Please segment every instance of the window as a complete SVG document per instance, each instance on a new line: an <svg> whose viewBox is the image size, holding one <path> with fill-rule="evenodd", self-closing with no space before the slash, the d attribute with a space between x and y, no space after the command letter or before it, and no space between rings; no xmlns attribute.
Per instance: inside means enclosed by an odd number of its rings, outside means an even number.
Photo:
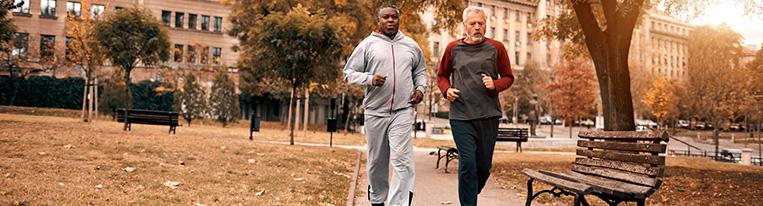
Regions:
<svg viewBox="0 0 763 206"><path fill-rule="evenodd" d="M188 55L187 62L190 63L196 63L196 52L195 48L191 45L188 45L187 48Z"/></svg>
<svg viewBox="0 0 763 206"><path fill-rule="evenodd" d="M14 5L19 5L17 4L23 1L23 5L12 10L12 12L17 13L29 14L30 12L29 8L30 2L29 0L14 0Z"/></svg>
<svg viewBox="0 0 763 206"><path fill-rule="evenodd" d="M504 34L503 39L504 41L508 41L509 39L509 34L508 29L504 29Z"/></svg>
<svg viewBox="0 0 763 206"><path fill-rule="evenodd" d="M491 17L495 17L496 16L496 12L495 7L496 9L495 5L492 5L491 8Z"/></svg>
<svg viewBox="0 0 763 206"><path fill-rule="evenodd" d="M27 55L28 51L28 46L29 34L27 33L16 33L15 32L14 37L12 56L17 57L24 57Z"/></svg>
<svg viewBox="0 0 763 206"><path fill-rule="evenodd" d="M214 32L221 32L222 30L222 17L215 17Z"/></svg>
<svg viewBox="0 0 763 206"><path fill-rule="evenodd" d="M220 61L222 49L220 48L215 47L214 49L213 47L212 59L214 64L220 64Z"/></svg>
<svg viewBox="0 0 763 206"><path fill-rule="evenodd" d="M210 16L203 15L202 17L201 26L201 30L205 31L209 31L209 26Z"/></svg>
<svg viewBox="0 0 763 206"><path fill-rule="evenodd" d="M188 23L188 29L194 30L196 29L197 19L197 15L195 14L189 14Z"/></svg>
<svg viewBox="0 0 763 206"><path fill-rule="evenodd" d="M478 3L478 7L482 7L484 5L482 3Z"/></svg>
<svg viewBox="0 0 763 206"><path fill-rule="evenodd" d="M174 61L177 62L182 62L183 58L183 53L184 45L180 44L175 44L174 57Z"/></svg>
<svg viewBox="0 0 763 206"><path fill-rule="evenodd" d="M96 19L103 14L104 10L104 5L100 5L94 4L95 5L91 5L91 16Z"/></svg>
<svg viewBox="0 0 763 206"><path fill-rule="evenodd" d="M55 51L55 36L51 35L41 35L40 46L40 53L41 57L52 57Z"/></svg>
<svg viewBox="0 0 763 206"><path fill-rule="evenodd" d="M168 26L170 25L171 17L171 13L170 11L162 10L162 21L164 25Z"/></svg>
<svg viewBox="0 0 763 206"><path fill-rule="evenodd" d="M205 47L207 46L203 47L201 52L200 55L200 63L202 64L206 64L208 63L209 53L209 47Z"/></svg>
<svg viewBox="0 0 763 206"><path fill-rule="evenodd" d="M175 12L175 28L183 28L184 17L184 13L180 12Z"/></svg>
<svg viewBox="0 0 763 206"><path fill-rule="evenodd" d="M41 0L41 16L55 16L56 10L56 0Z"/></svg>
<svg viewBox="0 0 763 206"><path fill-rule="evenodd" d="M78 2L68 2L66 3L67 11L67 15L73 15L77 17L80 17L81 15L81 4Z"/></svg>
<svg viewBox="0 0 763 206"><path fill-rule="evenodd" d="M504 8L504 13L503 11L504 15L503 15L505 20L508 20L509 16L508 15L508 9L506 8Z"/></svg>
<svg viewBox="0 0 763 206"><path fill-rule="evenodd" d="M519 53L517 50L515 53L515 61L512 62L517 62L514 64L518 65L519 63Z"/></svg>
<svg viewBox="0 0 763 206"><path fill-rule="evenodd" d="M495 27L491 27L490 34L491 36L489 37L494 38L496 37L496 31Z"/></svg>

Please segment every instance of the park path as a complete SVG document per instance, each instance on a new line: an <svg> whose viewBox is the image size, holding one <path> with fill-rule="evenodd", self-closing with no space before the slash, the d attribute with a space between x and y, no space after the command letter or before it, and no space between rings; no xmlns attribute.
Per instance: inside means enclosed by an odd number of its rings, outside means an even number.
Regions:
<svg viewBox="0 0 763 206"><path fill-rule="evenodd" d="M449 166L449 173L444 173L442 163L440 169L435 169L435 157L428 154L435 149L427 148L414 148L414 155L416 167L415 187L415 191L412 205L420 206L449 205L460 205L458 200L457 181L457 161L452 162ZM505 206L524 205L525 201L524 196L518 196L518 191L499 188L492 176L485 188L479 196L478 205L483 206ZM355 199L355 205L360 206L366 206L371 204L368 201L366 189L368 184L365 169L365 164L361 163L360 171ZM533 205L543 205L539 203L533 203ZM365 159L365 156L361 158Z"/></svg>

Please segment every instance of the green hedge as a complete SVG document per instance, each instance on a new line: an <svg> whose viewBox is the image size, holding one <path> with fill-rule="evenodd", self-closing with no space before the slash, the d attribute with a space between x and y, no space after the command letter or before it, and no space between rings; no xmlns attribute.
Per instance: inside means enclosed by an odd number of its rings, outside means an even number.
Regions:
<svg viewBox="0 0 763 206"><path fill-rule="evenodd" d="M2 105L8 105L34 107L61 108L68 109L81 109L84 84L83 78L68 78L56 79L46 76L33 76L26 79L16 78L12 80L7 77L0 78L0 83L2 86L0 89L0 94L2 94ZM15 98L13 100L13 84L17 87Z"/></svg>
<svg viewBox="0 0 763 206"><path fill-rule="evenodd" d="M15 78L13 81L8 77L0 77L0 105L55 108L74 109L81 109L84 84L84 79L80 78L65 78L57 79L46 76L33 76L26 79ZM157 82L142 81L138 83L130 85L133 95L133 108L155 110L172 111L173 94L170 92L157 93L153 91L161 84ZM15 99L13 99L13 86L17 87ZM104 94L102 85L99 89L99 94ZM103 95L98 97L103 99Z"/></svg>

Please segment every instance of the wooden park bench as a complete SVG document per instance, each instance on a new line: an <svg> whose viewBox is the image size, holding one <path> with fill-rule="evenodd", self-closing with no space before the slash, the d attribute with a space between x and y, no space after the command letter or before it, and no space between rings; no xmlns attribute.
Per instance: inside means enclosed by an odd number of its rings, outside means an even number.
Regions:
<svg viewBox="0 0 763 206"><path fill-rule="evenodd" d="M533 199L543 193L549 193L556 197L563 195L574 196L574 205L588 205L584 195L593 195L605 201L610 205L617 205L624 201L634 201L641 206L645 204L646 198L658 190L664 177L666 144L669 139L667 132L661 131L642 132L626 131L583 131L579 133L579 137L586 140L579 140L577 144L579 147L575 153L580 156L574 161L570 172L555 172L540 170L524 169L523 171L528 177L527 188L528 192L526 205L530 205ZM534 194L532 184L535 179L554 187Z"/></svg>
<svg viewBox="0 0 763 206"><path fill-rule="evenodd" d="M437 152L437 156L436 169L440 168L439 167L440 161L443 158L445 158L445 173L448 173L447 169L449 162L458 159L458 151L455 147L445 146L439 146ZM445 154L440 152L445 151Z"/></svg>
<svg viewBox="0 0 763 206"><path fill-rule="evenodd" d="M497 138L496 141L512 141L517 143L516 151L521 152L521 142L528 142L528 128L498 128ZM447 169L449 162L458 159L458 152L457 148L448 146L439 146L437 152L437 156L436 169L439 168L440 160L445 157L445 173L447 173ZM443 150L446 153L442 153Z"/></svg>
<svg viewBox="0 0 763 206"><path fill-rule="evenodd" d="M498 142L505 141L511 141L516 142L516 152L522 152L521 142L527 142L528 140L529 132L528 128L498 128L497 137L496 141Z"/></svg>
<svg viewBox="0 0 763 206"><path fill-rule="evenodd" d="M147 110L133 109L118 109L117 114L117 122L124 122L124 126L123 130L131 130L131 124L135 123L138 124L161 125L165 125L170 127L169 130L170 133L175 134L176 128L179 124L179 113L174 112L158 111Z"/></svg>

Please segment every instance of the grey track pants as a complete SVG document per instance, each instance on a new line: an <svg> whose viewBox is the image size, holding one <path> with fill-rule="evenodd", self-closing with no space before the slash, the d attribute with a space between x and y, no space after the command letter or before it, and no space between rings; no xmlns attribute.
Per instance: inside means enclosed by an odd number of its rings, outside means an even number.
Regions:
<svg viewBox="0 0 763 206"><path fill-rule="evenodd" d="M367 142L367 166L369 182L369 189L368 193L370 202L374 204L388 202L388 205L397 206L408 206L413 191L415 170L413 157L412 138L411 139L413 111L411 107L393 112L390 116L385 117L366 115L364 125ZM393 170L393 178L391 182L391 189L389 186L389 171L390 159ZM391 196L387 197L390 192Z"/></svg>

